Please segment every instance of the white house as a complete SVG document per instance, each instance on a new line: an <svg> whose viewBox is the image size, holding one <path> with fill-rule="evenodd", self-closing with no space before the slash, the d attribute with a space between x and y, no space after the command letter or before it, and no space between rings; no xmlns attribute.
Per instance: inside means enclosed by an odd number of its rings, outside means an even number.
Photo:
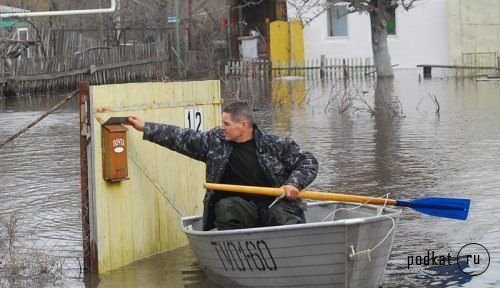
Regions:
<svg viewBox="0 0 500 288"><path fill-rule="evenodd" d="M394 29L388 37L389 51L393 65L398 64L397 68L414 68L419 64L465 64L462 57L464 53L492 53L490 58L495 59L499 54L500 4L499 0L422 0L415 3L415 7L407 11L399 6L395 13ZM356 13L346 14L347 4L338 4L320 15L303 28L306 59L318 59L322 54L328 57L372 57L370 20L369 15ZM297 16L293 8L289 4L288 9L290 19ZM303 14L309 17L313 16L310 12Z"/></svg>

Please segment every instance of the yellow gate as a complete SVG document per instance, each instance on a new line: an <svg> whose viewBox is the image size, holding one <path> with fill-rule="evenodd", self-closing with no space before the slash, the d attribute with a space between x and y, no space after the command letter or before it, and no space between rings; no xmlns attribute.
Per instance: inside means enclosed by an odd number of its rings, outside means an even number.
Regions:
<svg viewBox="0 0 500 288"><path fill-rule="evenodd" d="M102 273L125 265L139 259L167 250L173 249L188 243L182 232L180 221L181 216L202 215L203 184L205 177L205 164L188 158L158 145L142 140L142 134L129 127L127 134L126 147L128 167L128 180L113 182L105 180L103 176L103 149L101 137L102 124L111 117L138 115L146 121L164 123L204 130L207 130L219 124L221 109L220 88L218 80L175 83L141 83L95 86L90 87L90 102L91 132L89 185L90 205L90 241L97 256L98 273Z"/></svg>
<svg viewBox="0 0 500 288"><path fill-rule="evenodd" d="M302 23L298 20L289 20L288 22L284 21L275 21L270 24L270 59L274 68L283 68L293 66L298 66L303 65L304 59L304 44L302 27ZM283 75L286 70L281 73Z"/></svg>

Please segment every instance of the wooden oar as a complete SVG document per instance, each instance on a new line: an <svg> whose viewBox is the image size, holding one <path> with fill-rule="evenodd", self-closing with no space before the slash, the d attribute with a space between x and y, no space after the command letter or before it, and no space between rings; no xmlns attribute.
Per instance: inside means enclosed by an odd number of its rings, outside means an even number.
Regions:
<svg viewBox="0 0 500 288"><path fill-rule="evenodd" d="M298 197L304 199L350 202L372 204L382 205L384 204L396 206L409 207L417 211L428 215L446 218L465 220L467 219L470 203L470 199L434 197L426 197L413 200L399 200L380 198L375 198L344 194L307 191L303 190L299 192ZM281 195L286 191L282 188L274 188L250 186L222 184L207 183L203 186L207 189L240 193L273 196L277 197Z"/></svg>

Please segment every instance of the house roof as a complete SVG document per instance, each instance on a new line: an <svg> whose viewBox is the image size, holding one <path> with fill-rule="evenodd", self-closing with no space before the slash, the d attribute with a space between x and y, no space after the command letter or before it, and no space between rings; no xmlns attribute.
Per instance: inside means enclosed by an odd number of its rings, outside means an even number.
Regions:
<svg viewBox="0 0 500 288"><path fill-rule="evenodd" d="M31 12L28 10L10 6L0 5L0 14L8 13L12 13ZM15 24L23 22L24 21L18 20L3 20L6 18L0 18L0 28L9 27Z"/></svg>
<svg viewBox="0 0 500 288"><path fill-rule="evenodd" d="M5 13L16 13L27 12L31 12L28 10L15 7L8 6L2 5L0 5L0 14Z"/></svg>
<svg viewBox="0 0 500 288"><path fill-rule="evenodd" d="M22 20L9 20L3 21L5 20L0 19L0 28L8 27L12 26L16 24L22 24L26 22Z"/></svg>

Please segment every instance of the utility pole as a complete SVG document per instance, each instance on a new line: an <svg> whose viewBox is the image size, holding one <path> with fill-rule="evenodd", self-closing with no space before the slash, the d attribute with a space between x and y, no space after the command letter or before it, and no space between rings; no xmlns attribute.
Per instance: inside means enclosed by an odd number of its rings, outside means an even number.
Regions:
<svg viewBox="0 0 500 288"><path fill-rule="evenodd" d="M175 24L176 36L176 49L178 74L180 78L182 75L181 58L180 41L180 28L179 9L179 0L175 0L175 14L176 20Z"/></svg>
<svg viewBox="0 0 500 288"><path fill-rule="evenodd" d="M104 42L104 30L103 26L104 26L103 22L103 18L102 14L99 14L99 32L100 42ZM102 9L101 4L101 0L98 0L98 8L101 9ZM102 45L107 45L107 43L103 44L99 44Z"/></svg>

